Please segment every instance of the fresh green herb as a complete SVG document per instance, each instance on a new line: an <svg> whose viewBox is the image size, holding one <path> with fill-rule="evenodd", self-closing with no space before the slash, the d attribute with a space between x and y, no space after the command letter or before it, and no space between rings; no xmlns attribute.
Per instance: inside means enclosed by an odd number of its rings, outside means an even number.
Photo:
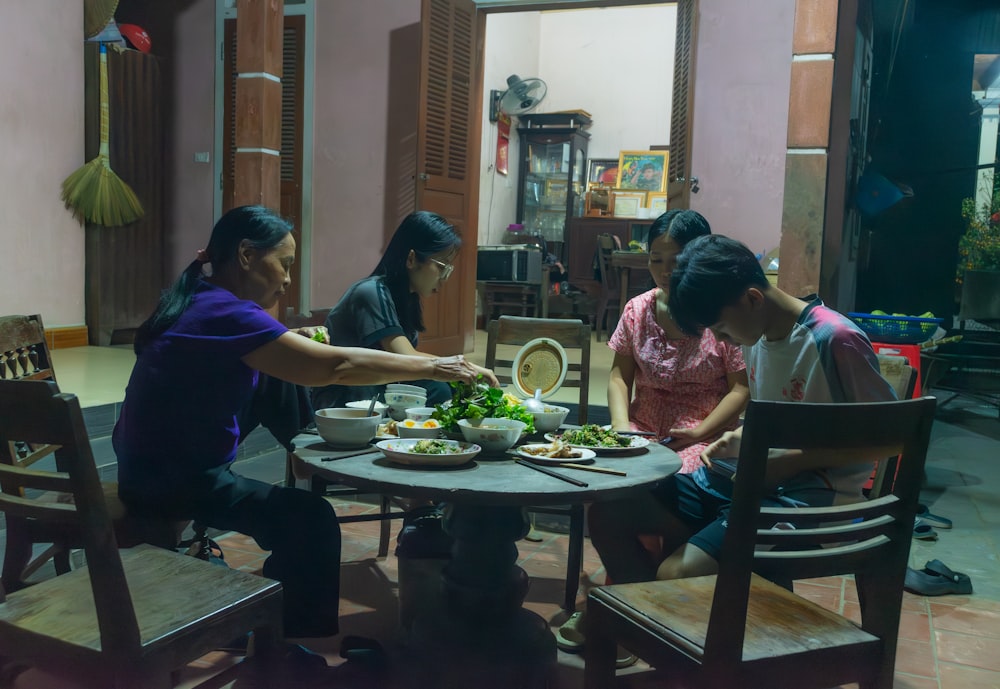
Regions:
<svg viewBox="0 0 1000 689"><path fill-rule="evenodd" d="M314 342L315 341L322 343L326 343L326 338L324 333L322 330L318 330L311 338Z"/></svg>
<svg viewBox="0 0 1000 689"><path fill-rule="evenodd" d="M432 418L437 419L446 431L460 432L459 419L506 418L522 421L526 424L525 433L534 433L534 418L517 399L498 388L492 388L482 382L482 375L475 384L470 385L463 382L451 382L452 398L450 402L436 405Z"/></svg>

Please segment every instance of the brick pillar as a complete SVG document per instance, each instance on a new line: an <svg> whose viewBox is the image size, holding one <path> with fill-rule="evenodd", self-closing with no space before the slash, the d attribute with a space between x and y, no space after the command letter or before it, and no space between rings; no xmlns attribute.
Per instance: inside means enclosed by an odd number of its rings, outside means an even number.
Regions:
<svg viewBox="0 0 1000 689"><path fill-rule="evenodd" d="M280 211L281 88L283 31L283 0L238 0L237 8L236 107L236 150L235 157L234 206L258 204Z"/></svg>
<svg viewBox="0 0 1000 689"><path fill-rule="evenodd" d="M850 12L846 5L857 6L853 0L841 3L836 0L797 0L795 13L783 209L780 249L779 288L796 296L820 291L828 190L828 171L831 167L831 152L839 159L839 152L834 152L838 142L831 143L831 107L834 101L835 71L838 59L845 59L848 71L853 61L853 55L838 54L838 16L840 12ZM846 175L842 165L832 167L834 175ZM826 230L841 233L840 226ZM849 82L846 96L849 107L850 89Z"/></svg>

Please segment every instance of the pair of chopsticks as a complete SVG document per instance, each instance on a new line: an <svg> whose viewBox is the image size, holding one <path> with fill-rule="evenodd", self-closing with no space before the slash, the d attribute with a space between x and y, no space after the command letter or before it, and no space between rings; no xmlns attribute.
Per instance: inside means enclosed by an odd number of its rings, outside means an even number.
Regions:
<svg viewBox="0 0 1000 689"><path fill-rule="evenodd" d="M571 477L566 476L560 473L539 465L534 464L522 458L517 458L513 461L518 464L535 470L561 480L579 487L589 487L587 483Z"/></svg>

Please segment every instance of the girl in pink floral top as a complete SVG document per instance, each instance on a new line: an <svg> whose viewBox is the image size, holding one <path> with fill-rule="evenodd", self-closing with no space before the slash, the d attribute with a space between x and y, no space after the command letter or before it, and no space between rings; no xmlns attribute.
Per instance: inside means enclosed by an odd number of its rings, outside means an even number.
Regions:
<svg viewBox="0 0 1000 689"><path fill-rule="evenodd" d="M616 430L640 430L674 438L667 446L677 451L683 462L682 473L692 472L701 465L699 457L702 450L725 431L733 429L750 396L744 362L739 347L719 342L707 327L699 338L686 336L675 324L667 307L670 276L677 256L689 240L712 232L705 218L696 212L687 210L670 210L656 219L649 231L649 270L657 287L629 301L608 344L615 353L608 386L608 401L612 425Z"/></svg>

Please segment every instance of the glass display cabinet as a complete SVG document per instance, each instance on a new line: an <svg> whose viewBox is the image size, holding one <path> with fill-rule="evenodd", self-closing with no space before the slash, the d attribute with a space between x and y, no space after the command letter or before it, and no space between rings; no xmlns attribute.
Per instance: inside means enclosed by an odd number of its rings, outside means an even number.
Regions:
<svg viewBox="0 0 1000 689"><path fill-rule="evenodd" d="M518 128L520 148L519 181L517 204L517 221L523 224L526 232L542 236L549 243L563 243L567 218L584 215L587 147L590 136L582 127L590 124L590 118L580 114L547 113L549 114L522 116L522 126Z"/></svg>

